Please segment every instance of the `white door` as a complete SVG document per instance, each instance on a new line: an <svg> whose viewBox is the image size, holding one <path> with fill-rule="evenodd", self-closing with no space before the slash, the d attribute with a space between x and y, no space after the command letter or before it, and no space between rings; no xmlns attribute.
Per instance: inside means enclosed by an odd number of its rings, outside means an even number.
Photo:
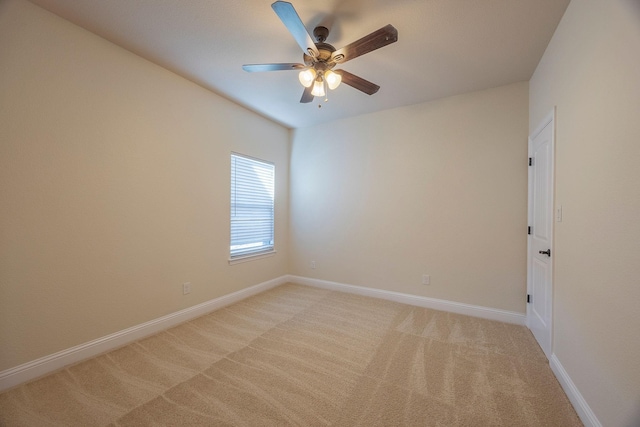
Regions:
<svg viewBox="0 0 640 427"><path fill-rule="evenodd" d="M554 152L554 112L552 112L543 121L537 129L529 138L529 205L528 214L529 234L528 239L527 324L546 355L550 359L552 348L552 264L554 252L552 247L553 237L553 226Z"/></svg>

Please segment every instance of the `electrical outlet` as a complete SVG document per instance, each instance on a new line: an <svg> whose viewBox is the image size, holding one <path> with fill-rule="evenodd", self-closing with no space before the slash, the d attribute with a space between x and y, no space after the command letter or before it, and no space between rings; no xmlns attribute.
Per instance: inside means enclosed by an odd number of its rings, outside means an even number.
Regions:
<svg viewBox="0 0 640 427"><path fill-rule="evenodd" d="M422 277L422 284L425 285L430 285L430 276L426 274L423 274Z"/></svg>
<svg viewBox="0 0 640 427"><path fill-rule="evenodd" d="M191 283L189 282L183 284L183 294L185 295L191 293Z"/></svg>
<svg viewBox="0 0 640 427"><path fill-rule="evenodd" d="M315 269L316 267L316 261L311 261L310 264L311 269Z"/></svg>

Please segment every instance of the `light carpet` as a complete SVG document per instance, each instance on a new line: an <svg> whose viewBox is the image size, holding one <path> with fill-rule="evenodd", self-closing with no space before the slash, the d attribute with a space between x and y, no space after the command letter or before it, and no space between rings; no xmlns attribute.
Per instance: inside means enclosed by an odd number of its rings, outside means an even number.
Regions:
<svg viewBox="0 0 640 427"><path fill-rule="evenodd" d="M378 299L293 284L286 284L196 319L0 394L0 426L431 426L582 426L580 421L550 369L546 359L530 332L525 327L406 305Z"/></svg>

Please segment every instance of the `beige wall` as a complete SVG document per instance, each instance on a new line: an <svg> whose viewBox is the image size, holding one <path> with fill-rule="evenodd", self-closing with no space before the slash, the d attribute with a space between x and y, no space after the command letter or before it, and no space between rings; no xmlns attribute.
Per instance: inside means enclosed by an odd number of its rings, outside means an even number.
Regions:
<svg viewBox="0 0 640 427"><path fill-rule="evenodd" d="M294 132L291 156L290 212L291 224L291 269L293 274L524 313L526 288L527 145L528 86L526 82L334 122L327 125L299 129ZM421 285L422 273L431 275L431 286ZM317 269L310 269L310 261L316 261Z"/></svg>
<svg viewBox="0 0 640 427"><path fill-rule="evenodd" d="M640 113L640 3L629 0L572 0L530 83L530 129L535 128L545 114L556 105L556 205L562 205L564 221L555 224L554 337L553 351L601 423L609 427L640 425L640 305Z"/></svg>
<svg viewBox="0 0 640 427"><path fill-rule="evenodd" d="M285 129L22 0L0 1L0 371L287 273L288 176L289 132ZM232 150L275 162L278 201L276 207L276 256L229 267L229 155ZM193 292L183 297L181 284L190 280Z"/></svg>

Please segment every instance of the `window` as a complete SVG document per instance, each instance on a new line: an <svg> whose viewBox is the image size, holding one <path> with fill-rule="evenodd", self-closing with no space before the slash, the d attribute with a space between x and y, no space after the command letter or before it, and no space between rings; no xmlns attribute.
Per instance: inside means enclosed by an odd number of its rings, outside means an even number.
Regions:
<svg viewBox="0 0 640 427"><path fill-rule="evenodd" d="M231 260L240 258L274 252L274 182L275 168L273 164L232 153L231 158L231 225L230 254Z"/></svg>

